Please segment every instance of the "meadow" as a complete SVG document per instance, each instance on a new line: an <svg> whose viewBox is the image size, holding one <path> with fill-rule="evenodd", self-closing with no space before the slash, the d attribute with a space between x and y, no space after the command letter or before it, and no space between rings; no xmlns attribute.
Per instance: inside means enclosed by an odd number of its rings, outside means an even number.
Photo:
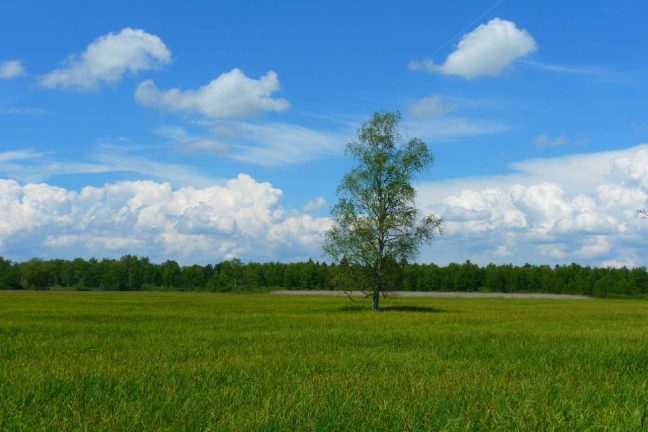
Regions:
<svg viewBox="0 0 648 432"><path fill-rule="evenodd" d="M496 430L633 431L648 429L648 302L639 300L583 300L579 301L488 299L387 299L382 312L370 312L368 304L357 305L342 297L323 297L145 292L0 292L0 431L116 430L121 431L176 430L334 431L407 430L487 431Z"/></svg>

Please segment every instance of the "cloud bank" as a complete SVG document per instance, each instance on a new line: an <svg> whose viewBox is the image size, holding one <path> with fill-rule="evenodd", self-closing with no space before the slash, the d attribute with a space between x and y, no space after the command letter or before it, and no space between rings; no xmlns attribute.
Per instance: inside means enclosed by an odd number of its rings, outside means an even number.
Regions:
<svg viewBox="0 0 648 432"><path fill-rule="evenodd" d="M507 176L481 178L447 182L423 184L419 186L420 200L426 210L443 216L447 224L447 234L428 252L428 258L437 256L441 261L463 261L467 259L482 263L495 262L567 263L576 262L600 266L646 265L645 257L648 247L643 240L648 232L648 224L637 215L637 210L648 205L648 144L619 151L524 161L511 166L516 172Z"/></svg>
<svg viewBox="0 0 648 432"><path fill-rule="evenodd" d="M199 188L187 187L174 190L169 183L159 183L151 181L129 181L107 184L102 187L86 187L77 192L45 184L20 184L13 180L0 180L0 254L16 259L26 259L33 256L58 257L90 256L107 257L131 253L150 256L153 260L175 259L185 263L207 263L235 257L267 261L302 259L321 256L320 246L324 233L330 225L329 219L315 217L303 212L285 210L280 204L282 191L265 182L258 182L249 176L242 174L223 185Z"/></svg>
<svg viewBox="0 0 648 432"><path fill-rule="evenodd" d="M466 79L470 79L480 76L497 76L506 70L514 61L531 53L537 49L536 41L526 30L518 28L514 22L495 18L487 23L481 25L473 31L464 35L459 42L456 49L448 56L443 64L437 64L430 60L410 62L410 69L460 76Z"/></svg>
<svg viewBox="0 0 648 432"><path fill-rule="evenodd" d="M134 74L141 71L157 68L171 61L171 52L159 37L139 29L125 28L116 34L111 32L98 38L87 46L86 50L81 55L71 55L66 62L66 66L49 73L40 78L39 85L46 88L55 88L85 91L96 90L102 85L115 83L120 81L126 73Z"/></svg>
<svg viewBox="0 0 648 432"><path fill-rule="evenodd" d="M174 259L187 263L217 261L235 256L262 261L320 258L323 235L330 225L329 218L314 216L328 204L323 197L315 197L300 210L287 210L281 206L282 191L242 173L236 178L218 184L198 184L174 189L170 183L145 180L110 183L100 187L85 187L78 192L42 183L22 184L13 180L0 180L0 254L17 260L31 257L118 256L128 253L147 255L156 260ZM447 232L422 252L421 261L443 263L469 260L479 263L551 264L576 262L595 266L646 265L648 222L637 215L637 209L648 207L648 143L623 150L527 160L510 164L511 173L507 175L423 183L417 185L419 205L424 212L442 216L446 222ZM0 163L11 164L41 156L33 151L0 152Z"/></svg>

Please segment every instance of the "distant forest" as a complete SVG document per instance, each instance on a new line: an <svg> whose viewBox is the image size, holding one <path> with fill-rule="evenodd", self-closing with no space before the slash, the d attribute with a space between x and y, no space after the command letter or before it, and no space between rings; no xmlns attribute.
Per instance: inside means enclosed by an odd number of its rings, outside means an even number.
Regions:
<svg viewBox="0 0 648 432"><path fill-rule="evenodd" d="M172 290L226 292L239 292L278 289L314 290L321 289L344 289L341 266L313 261L293 263L244 263L236 259L215 264L182 266L171 260L158 264L150 262L149 258L127 255L119 259L30 260L19 264L0 257L0 289L53 289L138 291L143 290ZM392 290L419 291L468 291L578 294L599 297L648 297L648 274L645 267L629 269L595 268L575 264L551 266L545 265L495 265L479 266L468 261L464 263L441 266L433 264L407 264L390 266Z"/></svg>

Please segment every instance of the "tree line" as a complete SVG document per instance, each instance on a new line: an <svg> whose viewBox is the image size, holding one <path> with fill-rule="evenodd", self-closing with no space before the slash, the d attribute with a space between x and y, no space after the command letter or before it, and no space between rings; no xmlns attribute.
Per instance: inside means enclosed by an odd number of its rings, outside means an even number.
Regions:
<svg viewBox="0 0 648 432"><path fill-rule="evenodd" d="M33 289L38 290L54 288L82 290L118 290L122 291L171 290L223 292L241 292L276 289L305 290L330 289L334 290L353 289L353 283L344 277L348 263L344 258L339 264L313 261L290 263L245 263L235 259L215 264L182 266L172 260L154 264L146 257L127 255L119 259L101 259L48 260L34 259L19 264L0 257L0 289ZM485 291L494 292L578 294L599 297L648 297L648 274L645 267L629 269L601 268L577 265L534 265L514 266L510 264L480 266L468 261L462 264L455 263L444 266L430 264L386 263L388 290L425 291Z"/></svg>

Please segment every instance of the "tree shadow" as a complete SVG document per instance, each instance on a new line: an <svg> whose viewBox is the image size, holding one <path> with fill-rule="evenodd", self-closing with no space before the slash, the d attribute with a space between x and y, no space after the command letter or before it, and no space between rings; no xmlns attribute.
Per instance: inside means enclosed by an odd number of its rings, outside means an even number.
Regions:
<svg viewBox="0 0 648 432"><path fill-rule="evenodd" d="M366 306L354 305L350 305L346 306L342 306L339 310L343 312L364 312L371 311L369 310L371 309Z"/></svg>
<svg viewBox="0 0 648 432"><path fill-rule="evenodd" d="M395 306L388 306L381 308L381 311L386 312L407 312L428 313L439 313L448 312L445 310L427 306L422 306L400 305Z"/></svg>

